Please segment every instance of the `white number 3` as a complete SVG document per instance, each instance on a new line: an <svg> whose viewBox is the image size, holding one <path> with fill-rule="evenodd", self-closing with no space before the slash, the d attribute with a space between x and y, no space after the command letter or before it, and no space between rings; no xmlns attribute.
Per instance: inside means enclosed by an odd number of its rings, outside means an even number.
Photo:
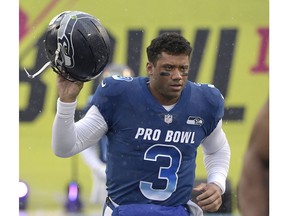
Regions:
<svg viewBox="0 0 288 216"><path fill-rule="evenodd" d="M169 198L176 189L178 181L178 176L177 174L181 163L182 155L178 148L174 146L161 144L156 144L147 149L144 156L144 160L154 161L157 162L157 157L165 157L170 159L170 163L168 167L163 167L163 166L159 168L158 179L164 179L167 181L165 189L157 189L153 188L153 182L141 181L139 186L142 193L146 198L153 200L159 201L163 201Z"/></svg>

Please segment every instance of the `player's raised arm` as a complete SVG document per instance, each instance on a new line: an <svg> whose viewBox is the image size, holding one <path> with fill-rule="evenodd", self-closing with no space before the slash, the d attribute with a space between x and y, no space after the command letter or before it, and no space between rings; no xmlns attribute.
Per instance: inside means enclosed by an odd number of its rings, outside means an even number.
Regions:
<svg viewBox="0 0 288 216"><path fill-rule="evenodd" d="M59 97L57 101L57 112L54 121L52 131L52 149L57 156L64 157L69 157L85 149L93 144L100 139L102 135L106 132L106 123L96 107L94 106L90 114L94 118L88 118L78 123L74 123L74 115L77 104L77 97L83 87L83 83L90 81L98 77L102 72L104 68L110 61L110 42L108 34L98 19L91 15L80 11L64 11L53 18L48 25L45 35L44 43L46 55L49 61L44 67L51 66L58 75L57 80L57 88ZM31 75L27 72L30 78L33 78L42 72L45 68L35 74Z"/></svg>

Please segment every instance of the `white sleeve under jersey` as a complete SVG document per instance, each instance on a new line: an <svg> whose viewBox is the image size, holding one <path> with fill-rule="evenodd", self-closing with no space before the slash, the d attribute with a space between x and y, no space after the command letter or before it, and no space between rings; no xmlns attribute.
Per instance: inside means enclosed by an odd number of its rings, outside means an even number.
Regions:
<svg viewBox="0 0 288 216"><path fill-rule="evenodd" d="M71 103L64 103L57 99L57 111L52 128L52 148L55 154L60 157L69 157L74 155L93 145L95 145L107 131L108 127L103 117L96 106L92 106L86 114L84 118L75 123L74 120L74 113L76 108L77 102ZM223 193L225 192L225 185L230 163L230 147L226 138L226 136L222 129L222 121L219 121L218 125L208 137L202 141L201 145L204 153L204 162L208 175L208 182L214 182L220 187Z"/></svg>
<svg viewBox="0 0 288 216"><path fill-rule="evenodd" d="M60 157L69 157L74 155L93 145L98 142L108 129L107 125L103 117L96 106L92 106L86 114L84 118L75 123L74 120L74 115L77 104L77 101L71 103L67 103L61 102L58 97L57 104L57 112L53 123L52 130L52 148L55 154Z"/></svg>
<svg viewBox="0 0 288 216"><path fill-rule="evenodd" d="M210 183L214 183L218 185L221 189L223 194L226 188L226 179L228 174L230 163L230 156L231 154L229 145L225 134L222 128L222 119L217 126L211 134L206 138L202 141L201 145L203 150L204 156L204 164L208 175L207 182Z"/></svg>

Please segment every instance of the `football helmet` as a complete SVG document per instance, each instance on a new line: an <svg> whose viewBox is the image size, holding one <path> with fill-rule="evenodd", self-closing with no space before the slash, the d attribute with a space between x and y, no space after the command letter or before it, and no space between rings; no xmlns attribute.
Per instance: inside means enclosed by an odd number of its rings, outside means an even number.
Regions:
<svg viewBox="0 0 288 216"><path fill-rule="evenodd" d="M33 78L45 70L48 66L52 67L54 71L70 81L77 81L86 82L96 78L100 75L105 67L110 61L110 40L106 30L98 19L87 13L79 11L64 11L53 18L49 23L44 40L45 52L49 62L44 65L36 74L31 75L25 70L27 74L30 78Z"/></svg>

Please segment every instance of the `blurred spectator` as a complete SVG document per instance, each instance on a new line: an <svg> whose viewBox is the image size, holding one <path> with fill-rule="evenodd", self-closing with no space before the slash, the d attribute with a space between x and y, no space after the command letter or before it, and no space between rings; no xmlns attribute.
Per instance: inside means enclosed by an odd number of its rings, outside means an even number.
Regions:
<svg viewBox="0 0 288 216"><path fill-rule="evenodd" d="M238 189L238 206L242 216L269 216L269 99L262 108L259 113L257 117L250 137L249 144L247 150L245 154L243 168L239 182Z"/></svg>

